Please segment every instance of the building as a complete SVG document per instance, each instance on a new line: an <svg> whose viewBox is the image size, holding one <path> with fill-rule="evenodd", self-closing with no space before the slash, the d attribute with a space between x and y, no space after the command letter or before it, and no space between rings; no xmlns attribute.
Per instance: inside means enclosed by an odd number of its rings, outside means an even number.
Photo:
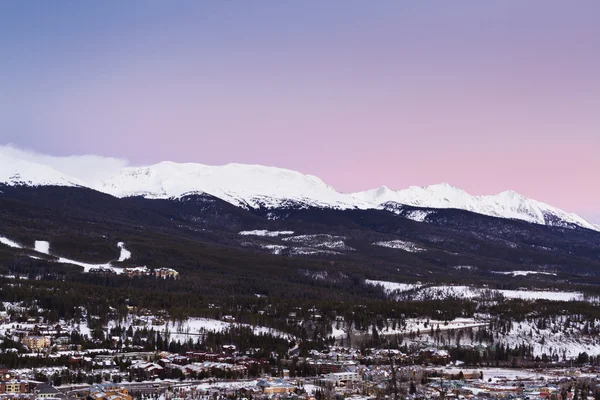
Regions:
<svg viewBox="0 0 600 400"><path fill-rule="evenodd" d="M282 394L291 393L295 391L296 387L292 385L281 379L271 379L267 380L260 380L256 385L261 389L263 393L268 395L275 394Z"/></svg>
<svg viewBox="0 0 600 400"><path fill-rule="evenodd" d="M132 400L132 398L129 394L128 390L122 386L111 383L106 383L102 384L98 384L93 386L88 393L87 398L90 400Z"/></svg>
<svg viewBox="0 0 600 400"><path fill-rule="evenodd" d="M442 365L446 364L452 360L449 354L446 350L440 350L434 347L430 347L423 350L419 353L419 361L422 363L429 363L438 365Z"/></svg>
<svg viewBox="0 0 600 400"><path fill-rule="evenodd" d="M160 268L154 270L155 277L164 279L171 278L175 279L179 278L179 274L176 270L169 268Z"/></svg>
<svg viewBox="0 0 600 400"><path fill-rule="evenodd" d="M56 388L49 384L43 383L37 385L34 391L35 395L36 395L36 399L64 399L67 397Z"/></svg>
<svg viewBox="0 0 600 400"><path fill-rule="evenodd" d="M164 375L164 368L158 364L150 362L138 362L133 364L128 368L134 376L136 376L138 379L147 380L158 378L162 378Z"/></svg>
<svg viewBox="0 0 600 400"><path fill-rule="evenodd" d="M30 349L41 349L45 348L50 347L51 341L49 337L43 336L27 336L21 339L22 344Z"/></svg>
<svg viewBox="0 0 600 400"><path fill-rule="evenodd" d="M14 380L8 381L0 381L0 394L19 394L30 393L30 385L28 381Z"/></svg>
<svg viewBox="0 0 600 400"><path fill-rule="evenodd" d="M141 266L143 267L134 267L124 268L123 270L123 274L131 278L137 277L148 276L149 276L151 272L146 266Z"/></svg>

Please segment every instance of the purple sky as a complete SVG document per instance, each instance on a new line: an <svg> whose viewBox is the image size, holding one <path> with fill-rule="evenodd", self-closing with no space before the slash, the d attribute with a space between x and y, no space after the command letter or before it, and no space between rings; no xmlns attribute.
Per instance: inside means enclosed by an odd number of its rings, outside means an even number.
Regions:
<svg viewBox="0 0 600 400"><path fill-rule="evenodd" d="M573 2L548 0L448 1L261 0L251 1L227 0L186 1L114 0L90 1L0 1L0 142L55 155L91 153L126 158L139 165L166 160L221 164L232 162L274 165L317 175L340 191L354 191L385 185L395 188L446 181L475 194L489 194L509 189L586 216L600 214L598 172L600 168L600 1L592 0Z"/></svg>

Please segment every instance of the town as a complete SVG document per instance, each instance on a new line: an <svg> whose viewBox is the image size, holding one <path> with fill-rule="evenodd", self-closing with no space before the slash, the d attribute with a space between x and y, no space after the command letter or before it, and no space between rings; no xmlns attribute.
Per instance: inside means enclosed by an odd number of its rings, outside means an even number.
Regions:
<svg viewBox="0 0 600 400"><path fill-rule="evenodd" d="M477 362L463 352L449 346L414 345L420 343L414 330L404 340L413 344L401 346L398 335L378 338L378 347L365 347L374 340L353 336L357 346L342 345L343 337L318 347L312 340L303 341L282 332L238 323L228 314L219 320L203 319L189 320L178 328L166 312L155 314L129 306L132 315L125 321L112 321L104 327L90 328L85 321L78 324L46 324L42 317L27 317L25 311L5 303L9 310L0 312L1 336L0 399L77 398L123 400L153 398L176 399L360 399L499 398L522 399L600 399L600 387L596 385L600 367L596 358L581 353L576 359L532 362L516 361ZM444 326L447 335L482 328L484 324L458 319ZM423 335L441 335L439 324L433 333L423 328ZM474 349L485 353L485 345Z"/></svg>

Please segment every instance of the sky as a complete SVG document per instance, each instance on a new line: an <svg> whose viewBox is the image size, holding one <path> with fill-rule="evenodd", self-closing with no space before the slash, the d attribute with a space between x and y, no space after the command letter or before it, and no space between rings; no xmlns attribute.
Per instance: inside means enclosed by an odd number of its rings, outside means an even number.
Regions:
<svg viewBox="0 0 600 400"><path fill-rule="evenodd" d="M0 2L0 144L54 156L92 154L124 160L135 166L167 160L218 165L234 162L277 166L315 175L340 191L358 191L385 185L392 188L448 182L473 194L490 194L510 189L600 222L600 186L597 173L600 169L600 2L593 0L571 2L552 0L443 1L351 0L204 0L127 0L81 1L9 0Z"/></svg>

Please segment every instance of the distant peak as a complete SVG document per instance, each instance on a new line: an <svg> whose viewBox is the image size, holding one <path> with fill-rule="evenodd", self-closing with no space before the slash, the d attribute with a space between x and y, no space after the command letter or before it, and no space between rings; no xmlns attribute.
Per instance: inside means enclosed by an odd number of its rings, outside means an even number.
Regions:
<svg viewBox="0 0 600 400"><path fill-rule="evenodd" d="M388 192L391 191L387 186L383 185L376 189L375 194L376 196L380 196L383 195Z"/></svg>
<svg viewBox="0 0 600 400"><path fill-rule="evenodd" d="M526 197L512 190L507 190L502 192L495 196L503 199L514 200L522 200L526 199Z"/></svg>
<svg viewBox="0 0 600 400"><path fill-rule="evenodd" d="M435 184L421 187L422 189L436 191L444 191L461 192L461 193L465 192L464 190L460 188L450 184L446 182L442 182L442 183Z"/></svg>

